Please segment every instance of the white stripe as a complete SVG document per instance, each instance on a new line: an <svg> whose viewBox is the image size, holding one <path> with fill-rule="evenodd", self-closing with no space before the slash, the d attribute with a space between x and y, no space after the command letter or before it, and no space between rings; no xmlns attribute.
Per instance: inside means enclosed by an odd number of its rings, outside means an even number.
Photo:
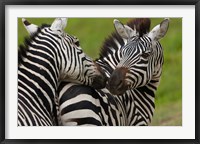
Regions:
<svg viewBox="0 0 200 144"><path fill-rule="evenodd" d="M113 41L114 39L115 44L116 44L118 49L122 48L121 47L120 43L114 38Z"/></svg>
<svg viewBox="0 0 200 144"><path fill-rule="evenodd" d="M68 119L85 118L90 117L92 115L93 118L100 122L101 122L101 120L99 116L100 115L98 115L92 111L91 110L87 110L83 109L85 110L78 110L67 113L63 115L62 116L61 118L63 122Z"/></svg>

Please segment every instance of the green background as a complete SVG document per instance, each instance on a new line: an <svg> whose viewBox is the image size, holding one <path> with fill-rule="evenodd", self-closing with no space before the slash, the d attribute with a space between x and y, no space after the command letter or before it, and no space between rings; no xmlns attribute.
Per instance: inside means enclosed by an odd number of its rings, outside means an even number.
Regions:
<svg viewBox="0 0 200 144"><path fill-rule="evenodd" d="M156 106L155 113L151 125L162 126L160 125L171 126L178 126L182 125L182 18L170 18L170 23L168 31L165 37L160 40L162 46L164 50L164 62L163 71L160 84L156 93L156 101L155 99ZM69 18L67 26L65 30L66 32L79 38L81 46L85 53L89 56L95 59L99 57L99 50L101 47L105 38L107 37L115 30L113 24L113 18ZM18 18L18 44L23 44L24 37L29 35L28 34L22 23L21 18ZM39 25L46 23L47 24L51 24L54 19L52 18L26 18L30 22ZM161 22L164 18L151 18L151 28L152 28ZM125 24L130 18L116 18Z"/></svg>

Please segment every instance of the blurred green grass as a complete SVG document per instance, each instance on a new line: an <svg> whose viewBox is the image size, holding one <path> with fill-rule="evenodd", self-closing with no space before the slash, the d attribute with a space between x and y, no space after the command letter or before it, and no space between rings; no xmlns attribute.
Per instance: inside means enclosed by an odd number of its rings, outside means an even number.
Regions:
<svg viewBox="0 0 200 144"><path fill-rule="evenodd" d="M163 71L160 84L156 93L156 97L155 101L156 105L155 114L152 121L151 126L159 126L163 125L168 126L178 126L182 125L182 18L170 18L170 25L167 33L165 37L160 40L164 50L164 62ZM115 18L71 18L68 20L68 24L65 30L68 33L75 36L80 39L80 44L85 53L94 59L98 58L99 54L99 50L105 38L109 35L114 31L113 20ZM24 37L28 35L21 21L21 18L18 18L18 44L23 44ZM50 24L53 22L54 18L27 18L30 22L39 25L44 24L42 23ZM151 18L151 28L160 23L164 18ZM126 23L129 19L127 18L118 18L121 22Z"/></svg>

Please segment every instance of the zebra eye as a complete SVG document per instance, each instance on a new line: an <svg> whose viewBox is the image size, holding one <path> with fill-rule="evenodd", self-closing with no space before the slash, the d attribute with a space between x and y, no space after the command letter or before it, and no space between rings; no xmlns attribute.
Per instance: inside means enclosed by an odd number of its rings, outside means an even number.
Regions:
<svg viewBox="0 0 200 144"><path fill-rule="evenodd" d="M151 53L151 51L147 51L149 52L143 52L141 55L141 57L145 58L145 59L149 57Z"/></svg>

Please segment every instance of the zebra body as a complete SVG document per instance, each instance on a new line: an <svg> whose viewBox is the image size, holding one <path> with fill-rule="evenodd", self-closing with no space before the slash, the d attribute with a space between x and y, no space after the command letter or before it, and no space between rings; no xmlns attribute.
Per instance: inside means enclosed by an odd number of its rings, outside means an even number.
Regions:
<svg viewBox="0 0 200 144"><path fill-rule="evenodd" d="M19 64L18 65L18 126L44 126L57 125L56 97L56 93L59 83L64 80L65 81L75 82L92 86L99 88L105 86L105 80L104 76L99 69L100 69L90 58L85 55L79 46L78 39L64 32L64 28L65 28L67 24L67 20L64 18L57 18L52 24L51 26L43 26L40 28L35 25L30 23L23 18L23 22L28 31L31 36L30 40L25 39L25 46L20 46L18 57ZM93 84L97 82L96 81L100 82L97 84Z"/></svg>
<svg viewBox="0 0 200 144"><path fill-rule="evenodd" d="M148 125L152 118L155 106L154 103L154 96L139 97L139 92L143 93L142 88L136 91L129 90L124 94L119 97L111 94L106 89L98 90L92 88L87 86L79 85L72 83L62 83L60 87L61 88L59 100L60 113L62 125L92 125L103 126L101 125L108 126L123 126L144 125ZM148 106L146 103L151 98L151 103L148 102ZM142 104L146 104L143 108Z"/></svg>
<svg viewBox="0 0 200 144"><path fill-rule="evenodd" d="M61 92L60 90L59 105L62 124L63 125L95 125L99 126L104 125L126 125L125 119L126 119L122 108L124 108L119 105L119 101L108 92L106 93L105 91L101 90L97 90L87 86L74 84L75 83L67 83L63 82L60 86Z"/></svg>
<svg viewBox="0 0 200 144"><path fill-rule="evenodd" d="M94 89L90 87L68 83L62 83L59 89L59 101L61 121L63 125L118 125L116 126L125 125L131 126L136 125L149 125L152 119L155 107L155 93L159 84L160 78L162 72L163 58L163 50L159 42L160 35L164 36L168 27L168 20L164 20L160 25L155 27L152 31L148 33L150 25L148 19L137 19L133 22L128 23L129 26L123 25L119 22L115 20L115 27L119 35L114 34L105 41L99 58L96 62L105 72L109 79L107 88L99 90ZM160 33L163 26L164 34ZM162 23L167 24L166 28ZM158 39L152 39L156 37Z"/></svg>

